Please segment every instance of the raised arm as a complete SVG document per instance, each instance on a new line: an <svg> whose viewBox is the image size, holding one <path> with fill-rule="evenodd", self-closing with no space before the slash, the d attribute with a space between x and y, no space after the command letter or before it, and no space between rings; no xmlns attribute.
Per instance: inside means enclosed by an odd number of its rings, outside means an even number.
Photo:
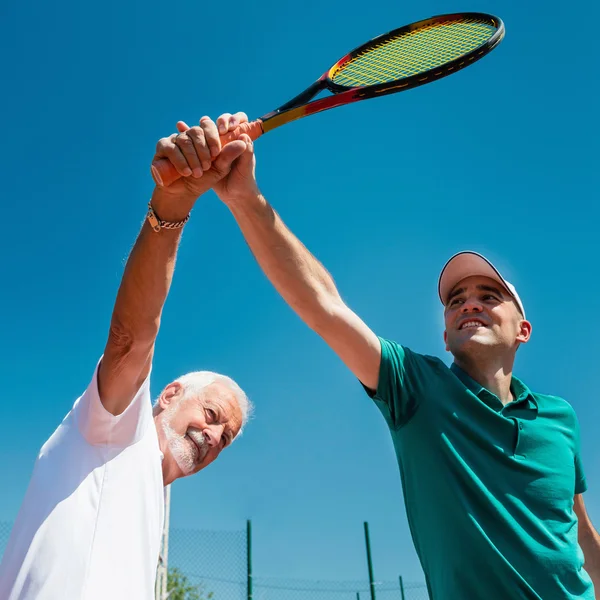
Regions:
<svg viewBox="0 0 600 600"><path fill-rule="evenodd" d="M231 211L257 261L270 281L290 306L308 326L321 336L362 383L374 391L377 387L381 352L380 342L377 337L361 319L343 302L331 276L323 266L285 225L277 213L259 192L254 175L254 162L253 147L249 139L243 138L247 143L247 150L237 162L236 167L228 179L215 185L214 190ZM217 122L221 134L234 127L247 117L242 113L235 115L223 115Z"/></svg>
<svg viewBox="0 0 600 600"><path fill-rule="evenodd" d="M174 272L177 250L182 230L162 227L156 232L146 219L126 264L113 312L108 337L98 375L98 383L101 400L106 410L115 415L121 414L131 402L149 372L163 307L167 297ZM152 209L160 221L174 223L182 222L191 211L198 197L229 173L232 162L246 149L243 141L232 142L222 149L215 124L208 119L203 119L197 127L190 128L183 122L178 123L179 132L159 141L154 160L167 157L184 177L167 188L156 188L151 199Z"/></svg>

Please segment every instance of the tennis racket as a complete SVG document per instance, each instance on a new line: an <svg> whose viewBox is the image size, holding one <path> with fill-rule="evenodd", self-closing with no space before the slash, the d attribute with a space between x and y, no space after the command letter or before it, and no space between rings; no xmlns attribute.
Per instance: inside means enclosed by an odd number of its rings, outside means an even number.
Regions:
<svg viewBox="0 0 600 600"><path fill-rule="evenodd" d="M377 37L358 47L339 60L314 83L303 92L285 104L254 121L243 124L220 138L223 145L237 138L241 134L246 132L254 141L263 134L297 119L329 109L359 101L407 90L432 82L458 71L472 64L494 49L503 38L505 31L502 20L492 15L468 12L436 16L399 28ZM181 177L168 159L160 159L152 165L152 176L158 185L167 186ZM310 102L318 94L326 89L333 94Z"/></svg>

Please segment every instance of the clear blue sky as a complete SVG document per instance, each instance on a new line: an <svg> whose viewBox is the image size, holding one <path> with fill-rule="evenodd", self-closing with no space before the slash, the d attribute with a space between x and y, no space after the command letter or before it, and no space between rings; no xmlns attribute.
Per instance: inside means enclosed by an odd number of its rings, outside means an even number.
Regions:
<svg viewBox="0 0 600 600"><path fill-rule="evenodd" d="M143 218L153 186L148 167L157 139L174 131L175 123L242 109L255 118L295 95L345 52L374 35L433 14L469 9L494 13L506 20L507 38L490 56L459 74L423 88L311 117L273 132L257 142L258 176L264 193L295 232L332 272L344 298L376 332L425 353L443 355L441 310L436 297L436 278L443 263L455 250L472 249L487 253L518 287L534 326L533 341L518 354L517 374L535 390L564 396L574 405L581 422L583 453L590 489L585 498L594 521L600 526L597 362L600 350L597 164L599 151L597 55L597 2L545 3L542 19L535 3L482 0L468 3L426 0L416 3L307 0L295 6L270 0L218 2L111 0L101 3L67 1L2 4L0 48L4 57L0 103L2 186L2 331L0 349L2 407L0 521L15 518L38 450L87 384L104 345L111 309L125 260ZM346 579L366 578L361 522L371 523L376 577L423 579L406 525L397 465L383 418L334 355L286 306L260 272L227 210L211 192L198 202L184 236L175 281L164 313L152 381L153 393L183 372L207 367L234 376L257 403L256 418L241 440L201 475L174 485L172 522L178 527L242 529L248 516L255 522L255 573L264 576Z"/></svg>

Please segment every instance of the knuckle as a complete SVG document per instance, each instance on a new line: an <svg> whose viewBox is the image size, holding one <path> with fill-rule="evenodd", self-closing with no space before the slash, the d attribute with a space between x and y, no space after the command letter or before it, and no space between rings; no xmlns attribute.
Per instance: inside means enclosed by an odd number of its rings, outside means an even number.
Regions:
<svg viewBox="0 0 600 600"><path fill-rule="evenodd" d="M225 166L217 163L218 164L213 164L213 169L219 179L221 179L227 175L230 171L231 170L231 166L229 165Z"/></svg>
<svg viewBox="0 0 600 600"><path fill-rule="evenodd" d="M175 143L180 147L184 148L189 147L193 145L192 141L186 132L185 134L182 134L176 137Z"/></svg>
<svg viewBox="0 0 600 600"><path fill-rule="evenodd" d="M205 123L203 129L202 128L203 134L203 136L209 138L212 136L214 136L217 130L217 125L211 122L209 123Z"/></svg>
<svg viewBox="0 0 600 600"><path fill-rule="evenodd" d="M171 136L163 138L162 138L157 142L156 146L156 150L158 151L162 151L169 147L171 145L172 141L172 140Z"/></svg>
<svg viewBox="0 0 600 600"><path fill-rule="evenodd" d="M195 127L187 133L189 136L194 142L202 144L204 143L205 139L204 131L199 127Z"/></svg>

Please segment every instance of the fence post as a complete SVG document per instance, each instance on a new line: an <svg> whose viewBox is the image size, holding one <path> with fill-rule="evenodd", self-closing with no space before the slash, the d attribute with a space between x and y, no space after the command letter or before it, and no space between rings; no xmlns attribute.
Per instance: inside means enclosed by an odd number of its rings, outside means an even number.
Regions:
<svg viewBox="0 0 600 600"><path fill-rule="evenodd" d="M169 533L170 507L170 492L171 488L169 484L163 489L164 497L164 518L163 529L161 539L161 545L155 583L155 600L166 600L168 596L168 555Z"/></svg>
<svg viewBox="0 0 600 600"><path fill-rule="evenodd" d="M251 524L251 520L247 520L247 586L247 600L252 600L253 596L252 567L252 545Z"/></svg>
<svg viewBox="0 0 600 600"><path fill-rule="evenodd" d="M376 600L375 586L374 584L373 569L370 544L369 529L368 522L364 522L364 526L366 546L368 566L369 579L371 600Z"/></svg>
<svg viewBox="0 0 600 600"><path fill-rule="evenodd" d="M399 581L401 596L401 600L405 600L405 595L403 583L403 579L401 575L399 577Z"/></svg>

